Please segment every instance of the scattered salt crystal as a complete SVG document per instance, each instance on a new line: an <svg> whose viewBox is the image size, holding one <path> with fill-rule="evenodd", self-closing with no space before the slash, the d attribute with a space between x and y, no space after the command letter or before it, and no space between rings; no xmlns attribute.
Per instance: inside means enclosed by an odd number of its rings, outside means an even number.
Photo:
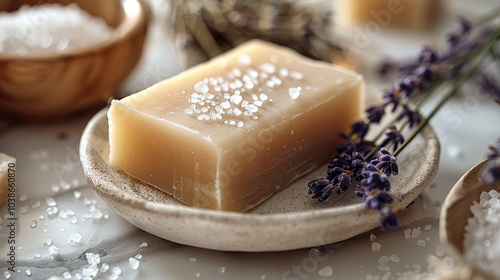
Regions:
<svg viewBox="0 0 500 280"><path fill-rule="evenodd" d="M252 62L252 60L250 56L248 55L240 55L238 58L238 60L239 64L243 66L247 66L251 64Z"/></svg>
<svg viewBox="0 0 500 280"><path fill-rule="evenodd" d="M259 107L263 105L263 102L259 100L257 100L253 102L253 104Z"/></svg>
<svg viewBox="0 0 500 280"><path fill-rule="evenodd" d="M198 261L197 260L196 258L191 257L190 256L189 261L194 262Z"/></svg>
<svg viewBox="0 0 500 280"><path fill-rule="evenodd" d="M397 263L400 262L400 259L398 255L394 254L390 256L389 255L389 259L393 262Z"/></svg>
<svg viewBox="0 0 500 280"><path fill-rule="evenodd" d="M40 201L36 201L36 202L32 204L31 208L34 209L36 209L40 207L41 206L41 202Z"/></svg>
<svg viewBox="0 0 500 280"><path fill-rule="evenodd" d="M82 275L86 278L95 277L99 271L99 269L96 264L92 264L87 267L84 267L82 270Z"/></svg>
<svg viewBox="0 0 500 280"><path fill-rule="evenodd" d="M276 70L275 66L273 64L269 63L262 63L260 66L260 70L269 74L273 74Z"/></svg>
<svg viewBox="0 0 500 280"><path fill-rule="evenodd" d="M12 275L11 274L9 271L5 271L4 274L4 278L6 279L10 279Z"/></svg>
<svg viewBox="0 0 500 280"><path fill-rule="evenodd" d="M491 197L489 193L487 192L482 192L480 195L480 201L489 200Z"/></svg>
<svg viewBox="0 0 500 280"><path fill-rule="evenodd" d="M48 219L49 218L55 218L53 217L57 216L58 212L59 211L57 207L50 207L46 209Z"/></svg>
<svg viewBox="0 0 500 280"><path fill-rule="evenodd" d="M107 272L109 268L109 264L105 263L102 263L101 267L100 268L100 272L103 273Z"/></svg>
<svg viewBox="0 0 500 280"><path fill-rule="evenodd" d="M418 228L414 228L412 231L411 237L414 239L418 238L421 235L422 231Z"/></svg>
<svg viewBox="0 0 500 280"><path fill-rule="evenodd" d="M256 105L252 104L249 104L244 108L248 111L254 113L258 111L259 109Z"/></svg>
<svg viewBox="0 0 500 280"><path fill-rule="evenodd" d="M391 259L387 256L384 255L382 256L378 259L378 263L380 264L384 264L389 262L390 260Z"/></svg>
<svg viewBox="0 0 500 280"><path fill-rule="evenodd" d="M312 257L320 256L321 255L321 251L315 248L313 248L309 250L308 253L309 256Z"/></svg>
<svg viewBox="0 0 500 280"><path fill-rule="evenodd" d="M48 246L52 245L52 239L50 238L48 238L44 240L43 239L42 243L44 247L48 247Z"/></svg>
<svg viewBox="0 0 500 280"><path fill-rule="evenodd" d="M30 208L30 206L29 205L25 205L25 206L20 207L19 212L21 214L25 214L29 212Z"/></svg>
<svg viewBox="0 0 500 280"><path fill-rule="evenodd" d="M77 217L73 216L74 217L70 218L70 223L72 224L76 224L78 221Z"/></svg>
<svg viewBox="0 0 500 280"><path fill-rule="evenodd" d="M133 257L129 258L129 267L134 270L137 270L138 269L140 265L140 261L135 258L131 258Z"/></svg>
<svg viewBox="0 0 500 280"><path fill-rule="evenodd" d="M372 245L372 250L375 251L380 251L382 246L380 246L382 245L376 242L373 242Z"/></svg>
<svg viewBox="0 0 500 280"><path fill-rule="evenodd" d="M116 275L120 275L122 271L121 271L120 267L117 266L113 267L112 272L112 273Z"/></svg>
<svg viewBox="0 0 500 280"><path fill-rule="evenodd" d="M289 88L288 92L291 99L295 100L296 99L300 96L301 91L301 87L291 87L293 88Z"/></svg>
<svg viewBox="0 0 500 280"><path fill-rule="evenodd" d="M417 245L422 247L425 246L426 246L426 241L424 240L418 240L416 243Z"/></svg>
<svg viewBox="0 0 500 280"><path fill-rule="evenodd" d="M500 195L498 191L494 189L493 189L488 192L490 193L488 193L491 198L496 198L500 197Z"/></svg>
<svg viewBox="0 0 500 280"><path fill-rule="evenodd" d="M370 241L373 242L376 238L377 237L373 234L370 234Z"/></svg>
<svg viewBox="0 0 500 280"><path fill-rule="evenodd" d="M37 227L37 220L32 220L30 224L30 228L32 229Z"/></svg>
<svg viewBox="0 0 500 280"><path fill-rule="evenodd" d="M55 256L59 254L59 249L55 244L51 244L48 248L48 252L51 256Z"/></svg>
<svg viewBox="0 0 500 280"><path fill-rule="evenodd" d="M279 76L283 78L287 77L289 76L289 72L288 69L284 68L281 68L279 71Z"/></svg>
<svg viewBox="0 0 500 280"><path fill-rule="evenodd" d="M199 278L201 274L198 272L194 275L198 278Z"/></svg>
<svg viewBox="0 0 500 280"><path fill-rule="evenodd" d="M100 263L100 255L98 254L90 253L86 253L86 258L89 265L95 264L96 265Z"/></svg>
<svg viewBox="0 0 500 280"><path fill-rule="evenodd" d="M429 225L427 225L423 228L427 231L428 231L432 229L432 225L430 223Z"/></svg>
<svg viewBox="0 0 500 280"><path fill-rule="evenodd" d="M244 126L242 125L244 125L242 121L239 121L237 125L237 127L241 127L240 128Z"/></svg>
<svg viewBox="0 0 500 280"><path fill-rule="evenodd" d="M33 258L37 259L42 257L41 256L39 253L38 253L33 253Z"/></svg>
<svg viewBox="0 0 500 280"><path fill-rule="evenodd" d="M19 201L23 202L27 200L28 199L28 195L24 194L19 197Z"/></svg>
<svg viewBox="0 0 500 280"><path fill-rule="evenodd" d="M333 275L333 269L331 267L327 266L319 270L318 274L319 276L328 277Z"/></svg>
<svg viewBox="0 0 500 280"><path fill-rule="evenodd" d="M63 278L66 279L71 279L71 277L72 277L70 272L67 271L63 273Z"/></svg>
<svg viewBox="0 0 500 280"><path fill-rule="evenodd" d="M68 236L67 243L68 245L73 246L81 242L82 240L82 235L78 233L74 232Z"/></svg>
<svg viewBox="0 0 500 280"><path fill-rule="evenodd" d="M56 192L56 193L60 191L60 187L56 184L54 184L51 186L51 190L52 192Z"/></svg>
<svg viewBox="0 0 500 280"><path fill-rule="evenodd" d="M275 84L272 80L267 80L269 81L266 81L265 85L270 88L272 88L276 85Z"/></svg>
<svg viewBox="0 0 500 280"><path fill-rule="evenodd" d="M300 72L295 71L291 71L290 73L290 77L295 80L299 80L303 79L303 74Z"/></svg>
<svg viewBox="0 0 500 280"><path fill-rule="evenodd" d="M232 71L236 78L237 77L241 77L242 75L242 74L241 70L237 68L233 68L233 69Z"/></svg>
<svg viewBox="0 0 500 280"><path fill-rule="evenodd" d="M499 209L500 207L500 200L497 198L491 198L489 201L489 206L494 209Z"/></svg>
<svg viewBox="0 0 500 280"><path fill-rule="evenodd" d="M429 212L432 210L432 204L428 202L424 202L423 205L424 211Z"/></svg>
<svg viewBox="0 0 500 280"><path fill-rule="evenodd" d="M57 204L54 198L52 197L46 197L45 199L47 206L52 207L57 205Z"/></svg>
<svg viewBox="0 0 500 280"><path fill-rule="evenodd" d="M205 83L202 81L197 82L194 86L194 90L200 93L208 93L209 89L209 86Z"/></svg>
<svg viewBox="0 0 500 280"><path fill-rule="evenodd" d="M218 268L218 272L221 274L225 273L226 268L222 266Z"/></svg>

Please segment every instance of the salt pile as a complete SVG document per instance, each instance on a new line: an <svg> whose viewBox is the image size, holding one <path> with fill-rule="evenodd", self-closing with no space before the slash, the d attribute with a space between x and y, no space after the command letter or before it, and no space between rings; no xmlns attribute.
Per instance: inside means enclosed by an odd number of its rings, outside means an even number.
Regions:
<svg viewBox="0 0 500 280"><path fill-rule="evenodd" d="M99 43L108 40L112 37L114 30L106 24L102 18L92 16L75 4L64 5L56 4L45 4L41 5L31 6L24 5L19 10L11 12L0 12L0 52L10 52L22 55L32 51L57 52L61 53Z"/></svg>
<svg viewBox="0 0 500 280"><path fill-rule="evenodd" d="M474 201L471 210L473 217L468 219L468 223L465 228L466 232L464 243L465 258L472 263L493 275L500 275L500 245L500 205L499 194L495 189L488 192L483 192L480 196L480 202Z"/></svg>

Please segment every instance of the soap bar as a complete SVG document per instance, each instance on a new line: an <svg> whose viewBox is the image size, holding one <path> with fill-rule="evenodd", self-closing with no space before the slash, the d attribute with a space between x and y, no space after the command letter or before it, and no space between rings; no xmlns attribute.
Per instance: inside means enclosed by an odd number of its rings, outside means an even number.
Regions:
<svg viewBox="0 0 500 280"><path fill-rule="evenodd" d="M287 48L258 40L252 40L203 64L196 66L140 92L112 102L108 114L110 151L109 158L110 166L168 193L188 205L201 208L237 211L246 211L260 203L298 178L325 163L333 155L336 145L340 143L339 132L348 130L352 122L360 119L363 108L364 80L362 76L351 71L307 58Z"/></svg>
<svg viewBox="0 0 500 280"><path fill-rule="evenodd" d="M0 206L7 201L8 196L10 188L9 187L9 178L12 178L16 179L15 178L17 174L15 174L16 170L16 160L12 157L3 153L0 153ZM12 179L11 180L11 183L16 183ZM12 175L9 176L9 174L14 174ZM13 189L15 190L15 185ZM15 196L15 191L14 193Z"/></svg>
<svg viewBox="0 0 500 280"><path fill-rule="evenodd" d="M436 19L441 9L442 2L438 0L348 0L342 1L345 20L351 24L366 24L364 32L372 34L381 28L389 26L407 28L418 30L424 29L430 26Z"/></svg>

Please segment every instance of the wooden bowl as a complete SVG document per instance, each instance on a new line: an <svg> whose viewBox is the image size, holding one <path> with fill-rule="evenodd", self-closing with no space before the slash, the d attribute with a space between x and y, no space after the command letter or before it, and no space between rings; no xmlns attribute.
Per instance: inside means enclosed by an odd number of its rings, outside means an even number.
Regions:
<svg viewBox="0 0 500 280"><path fill-rule="evenodd" d="M482 168L487 161L482 161L465 173L454 186L446 197L441 210L440 219L440 236L441 242L446 248L449 254L462 265L462 273L468 274L470 279L496 279L470 261L465 258L464 246L465 228L468 219L472 217L472 213L470 209L474 201L479 201L482 191L490 191L492 188L481 183L479 176Z"/></svg>
<svg viewBox="0 0 500 280"><path fill-rule="evenodd" d="M109 26L115 28L112 38L101 43L82 48L71 50L65 53L49 52L29 52L24 55L4 52L0 52L0 113L10 118L18 118L32 120L59 118L73 114L98 105L103 105L112 95L137 64L141 56L149 19L149 15L145 5L141 0L113 0L99 1L77 0L1 0L0 5L0 11L15 11L24 4L35 5L46 3L59 3L64 5L75 3L82 9L94 16L102 17Z"/></svg>

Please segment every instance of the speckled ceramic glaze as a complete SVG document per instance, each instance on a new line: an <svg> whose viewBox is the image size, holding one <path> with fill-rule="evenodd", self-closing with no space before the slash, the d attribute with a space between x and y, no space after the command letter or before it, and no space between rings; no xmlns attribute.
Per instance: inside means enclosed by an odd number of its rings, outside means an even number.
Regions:
<svg viewBox="0 0 500 280"><path fill-rule="evenodd" d="M322 245L345 240L380 226L377 211L366 210L361 200L353 195L353 190L340 196L335 195L327 202L319 203L307 194L307 184L310 180L325 176L326 166L321 167L296 181L290 186L246 213L228 212L193 208L185 205L164 192L126 176L107 165L109 148L106 109L103 109L89 122L82 136L80 147L80 155L85 175L90 185L105 202L131 223L146 231L166 239L183 244L205 248L227 251L281 251ZM393 186L391 191L395 199L394 206L396 210L405 208L423 191L433 178L438 168L439 156L439 143L431 127L427 126L423 131L398 158L400 165L400 175L390 179Z"/></svg>
<svg viewBox="0 0 500 280"><path fill-rule="evenodd" d="M482 184L479 178L480 172L486 161L482 161L465 173L462 177L453 187L447 196L442 207L440 221L440 237L441 241L446 247L448 252L455 260L460 262L466 272L470 274L470 279L474 278L479 280L484 279L497 279L483 271L465 258L464 246L465 228L468 219L472 217L472 213L470 207L474 201L479 201L482 191L490 191L491 187Z"/></svg>

